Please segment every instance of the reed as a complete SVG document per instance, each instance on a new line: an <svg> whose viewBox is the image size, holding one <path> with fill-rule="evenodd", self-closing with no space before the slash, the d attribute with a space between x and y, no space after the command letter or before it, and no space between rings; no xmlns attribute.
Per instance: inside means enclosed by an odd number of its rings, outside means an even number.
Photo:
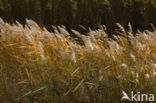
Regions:
<svg viewBox="0 0 156 103"><path fill-rule="evenodd" d="M55 32L50 32L45 28L40 28L37 23L31 20L26 20L26 25L24 26L17 22L11 25L1 19L0 20L0 102L5 103L53 103L116 103L121 103L121 93L123 89L128 92L135 91L139 91L145 93L156 93L156 57L156 31L145 31L141 32L139 31L135 34L133 33L131 25L129 24L130 31L126 31L119 23L119 32L122 36L114 36L115 39L108 38L108 34L106 32L105 27L95 31L91 30L86 36L74 30L71 31L78 37L73 39L64 26L57 27L53 27ZM83 44L78 43L82 40Z"/></svg>

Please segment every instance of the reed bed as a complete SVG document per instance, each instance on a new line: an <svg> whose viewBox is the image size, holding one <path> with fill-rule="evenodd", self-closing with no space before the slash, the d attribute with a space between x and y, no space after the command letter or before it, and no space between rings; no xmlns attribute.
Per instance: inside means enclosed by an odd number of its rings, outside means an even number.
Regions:
<svg viewBox="0 0 156 103"><path fill-rule="evenodd" d="M115 35L111 38L108 37L105 26L100 26L102 28L94 31L90 29L88 33L84 35L75 30L71 30L76 37L74 39L64 26L53 27L54 32L50 32L44 28L40 28L37 23L31 20L26 20L26 25L24 26L17 22L11 25L0 19L0 102L3 103L121 103L122 92L123 90L128 92L133 91L139 91L145 93L151 93L156 94L156 34L155 27L153 32L146 30L142 32L138 30L138 32L134 34L130 23L129 28L127 32L118 22L119 29L115 31L121 35Z"/></svg>

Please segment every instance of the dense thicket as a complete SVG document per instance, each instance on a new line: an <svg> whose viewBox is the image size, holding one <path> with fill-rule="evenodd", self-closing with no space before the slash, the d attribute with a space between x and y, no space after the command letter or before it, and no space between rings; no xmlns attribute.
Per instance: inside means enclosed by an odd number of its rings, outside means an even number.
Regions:
<svg viewBox="0 0 156 103"><path fill-rule="evenodd" d="M25 22L25 18L33 19L34 20L40 25L44 26L49 27L52 25L60 25L62 24L70 28L72 27L72 28L80 24L86 26L97 26L103 24L110 26L114 25L117 21L123 25L127 25L128 22L131 22L133 26L134 25L145 26L151 23L156 24L156 0L0 0L0 17L1 17L6 21L13 22L17 20L22 23L23 23Z"/></svg>

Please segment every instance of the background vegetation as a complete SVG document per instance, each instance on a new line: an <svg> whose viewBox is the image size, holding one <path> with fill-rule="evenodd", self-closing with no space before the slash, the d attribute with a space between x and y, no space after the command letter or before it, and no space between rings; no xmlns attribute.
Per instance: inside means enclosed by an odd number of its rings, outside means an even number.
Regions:
<svg viewBox="0 0 156 103"><path fill-rule="evenodd" d="M66 27L73 28L80 24L86 26L95 27L104 24L108 26L114 26L115 23L118 22L123 25L127 25L128 22L131 22L132 25L146 26L150 24L151 23L156 24L156 1L154 0L0 0L0 15L4 20L9 22L13 22L17 20L22 23L25 23L25 18L30 18L36 21L39 25L48 27L49 28L53 25L65 25Z"/></svg>

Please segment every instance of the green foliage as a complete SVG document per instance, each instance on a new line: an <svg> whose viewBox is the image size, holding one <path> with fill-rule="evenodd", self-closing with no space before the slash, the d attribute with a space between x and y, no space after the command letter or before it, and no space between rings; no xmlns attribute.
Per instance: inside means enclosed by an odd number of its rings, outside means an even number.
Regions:
<svg viewBox="0 0 156 103"><path fill-rule="evenodd" d="M21 23L25 23L25 18L30 18L34 20L42 26L47 26L45 27L51 28L51 25L62 25L62 24L70 28L76 27L76 26L80 24L86 26L93 26L95 27L104 24L109 26L113 26L116 22L118 22L123 25L127 25L128 22L131 22L133 26L134 25L146 26L150 24L151 23L156 24L156 1L154 0L0 0L0 16L5 20L6 20L10 22L14 22L16 20L20 21Z"/></svg>

